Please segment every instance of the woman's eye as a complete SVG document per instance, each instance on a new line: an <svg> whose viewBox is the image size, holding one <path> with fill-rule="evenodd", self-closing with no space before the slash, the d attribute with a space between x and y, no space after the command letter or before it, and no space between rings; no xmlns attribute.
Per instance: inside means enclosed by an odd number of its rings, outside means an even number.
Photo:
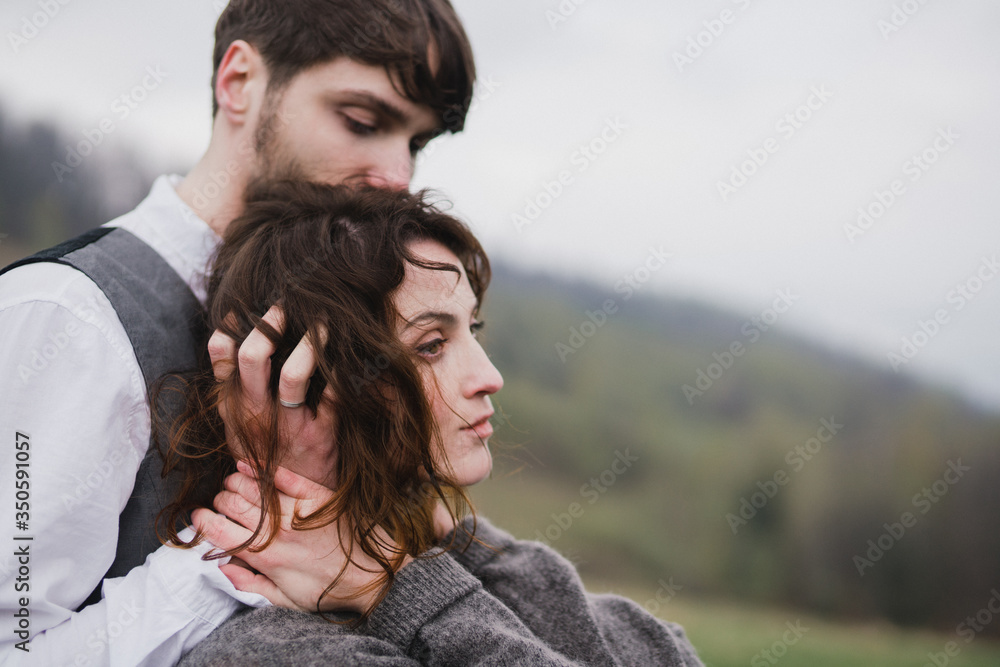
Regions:
<svg viewBox="0 0 1000 667"><path fill-rule="evenodd" d="M422 356L432 358L440 355L443 349L444 344L447 342L447 339L436 339L418 347L417 352Z"/></svg>
<svg viewBox="0 0 1000 667"><path fill-rule="evenodd" d="M475 338L481 332L485 326L485 322L481 321L475 321L470 326L470 331Z"/></svg>

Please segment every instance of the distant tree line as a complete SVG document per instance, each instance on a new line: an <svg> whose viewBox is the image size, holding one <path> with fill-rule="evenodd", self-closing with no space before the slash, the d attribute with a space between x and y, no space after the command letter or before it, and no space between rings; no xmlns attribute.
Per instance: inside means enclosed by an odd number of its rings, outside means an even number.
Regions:
<svg viewBox="0 0 1000 667"><path fill-rule="evenodd" d="M15 123L0 106L0 233L6 234L9 239L30 250L46 247L103 223L133 207L144 194L151 181L146 169L136 161L133 155L105 145L96 147L69 172L65 170L66 156L73 143L61 129L48 122Z"/></svg>
<svg viewBox="0 0 1000 667"><path fill-rule="evenodd" d="M983 411L951 392L775 330L759 337L692 405L682 387L741 335L742 318L702 304L649 295L630 301L572 356L561 360L557 346L608 294L593 286L510 272L500 266L486 301L487 347L505 377L505 389L495 399L501 413L509 416L511 427L497 431L495 475L513 477L487 492L487 514L529 538L558 525L556 547L579 557L581 572L605 580L616 577L654 581L668 573L687 588L682 592L788 605L843 618L881 617L901 625L932 627L967 638L1000 635L1000 602L1000 415ZM569 526L565 507L580 500L578 490L606 466L612 451L628 449L640 462ZM519 444L505 459L504 439Z"/></svg>

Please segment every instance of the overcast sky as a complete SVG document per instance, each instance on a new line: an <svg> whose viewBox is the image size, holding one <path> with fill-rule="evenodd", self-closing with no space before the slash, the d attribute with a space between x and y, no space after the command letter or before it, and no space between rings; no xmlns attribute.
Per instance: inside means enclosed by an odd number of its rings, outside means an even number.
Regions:
<svg viewBox="0 0 1000 667"><path fill-rule="evenodd" d="M783 289L795 299L778 324L864 355L889 370L889 352L902 356L903 337L916 338L916 354L899 368L942 379L993 407L1000 407L1000 280L993 280L1000 248L1000 128L1000 5L989 0L843 0L834 4L770 0L504 0L455 2L473 41L482 86L465 133L436 141L419 164L415 185L439 188L478 232L491 254L521 265L587 277L611 292L622 276L648 277L641 267L654 249L672 256L640 289L707 298L749 316L764 313ZM102 0L4 0L0 13L5 42L0 47L0 103L18 118L54 120L75 140L110 117L116 128L99 150L132 145L155 169L190 166L204 150L209 136L212 31L221 0ZM152 71L161 79L124 120L114 106Z"/></svg>

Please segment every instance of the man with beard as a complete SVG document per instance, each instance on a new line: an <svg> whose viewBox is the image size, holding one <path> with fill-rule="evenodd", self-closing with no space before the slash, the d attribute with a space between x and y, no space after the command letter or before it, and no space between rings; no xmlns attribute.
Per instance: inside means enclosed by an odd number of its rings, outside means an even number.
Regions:
<svg viewBox="0 0 1000 667"><path fill-rule="evenodd" d="M209 149L186 177L162 175L136 209L98 229L7 268L0 279L0 327L4 342L0 429L8 441L0 450L0 488L16 490L16 504L4 502L0 511L6 553L0 561L0 614L13 620L13 631L0 634L0 657L8 664L171 664L233 614L240 602L261 603L261 597L236 592L214 561L201 561L201 551L159 548L152 521L173 490L163 482L147 397L160 375L194 368L208 337L202 322L206 267L229 222L240 213L245 190L254 180L284 177L401 189L409 186L415 155L438 133L462 130L475 76L471 50L459 20L447 0L232 0L218 20L214 56L214 126ZM309 425L300 417L302 438L288 465L306 473L314 450ZM267 364L267 357L240 350L240 371ZM309 378L287 378L291 386Z"/></svg>

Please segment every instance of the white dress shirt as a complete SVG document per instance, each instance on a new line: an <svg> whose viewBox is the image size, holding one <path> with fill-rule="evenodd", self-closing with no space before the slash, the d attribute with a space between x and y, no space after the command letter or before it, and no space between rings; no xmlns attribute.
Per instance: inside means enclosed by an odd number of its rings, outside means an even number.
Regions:
<svg viewBox="0 0 1000 667"><path fill-rule="evenodd" d="M137 471L150 442L150 415L143 376L124 328L103 292L85 274L65 265L42 263L20 267L0 278L0 585L0 663L14 665L169 665L226 619L243 603L259 606L268 604L261 596L239 593L218 569L224 561L201 561L208 545L191 551L162 547L125 577L105 581L102 600L78 613L74 611L98 585L115 557L119 515L131 495ZM184 204L175 191L178 176L161 176L138 208L106 225L125 228L156 250L191 288L202 304L205 300L205 273L220 238ZM27 653L16 646L23 640L16 633L26 621L30 640Z"/></svg>

